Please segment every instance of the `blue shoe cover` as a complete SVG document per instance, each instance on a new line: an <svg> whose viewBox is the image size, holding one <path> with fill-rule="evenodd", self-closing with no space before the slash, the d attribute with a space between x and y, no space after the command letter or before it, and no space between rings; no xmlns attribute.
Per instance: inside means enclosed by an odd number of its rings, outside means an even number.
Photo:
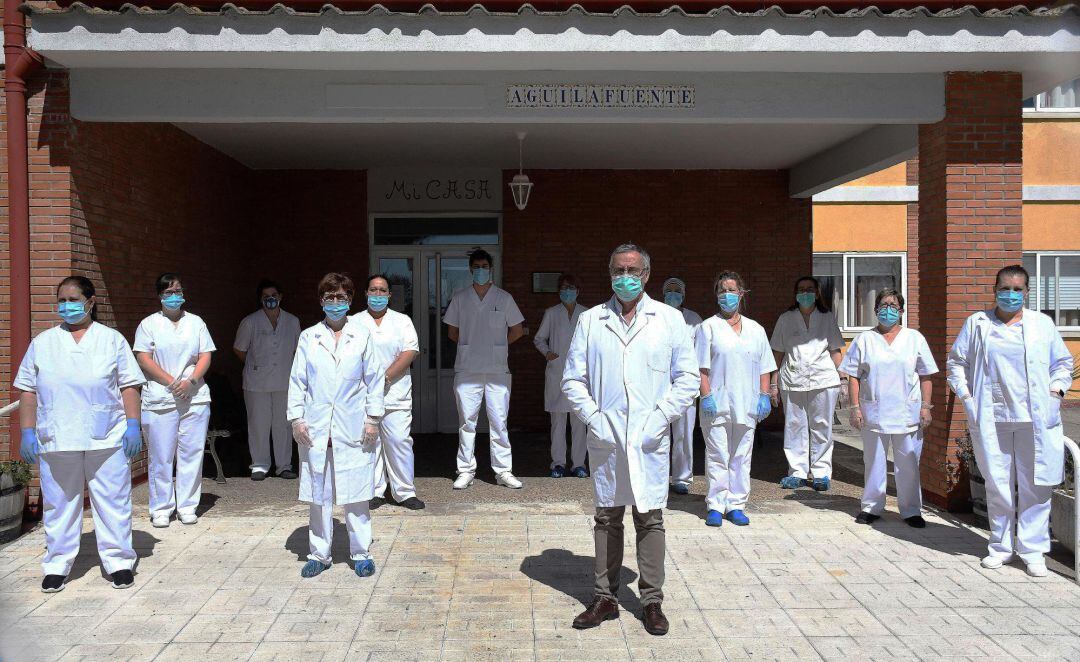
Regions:
<svg viewBox="0 0 1080 662"><path fill-rule="evenodd" d="M674 483L670 485L672 493L673 492L676 494L683 495L687 495L689 492L689 488L687 485L680 483Z"/></svg>
<svg viewBox="0 0 1080 662"><path fill-rule="evenodd" d="M565 469L562 465L558 465L551 469L550 477L554 478L560 478L565 476Z"/></svg>
<svg viewBox="0 0 1080 662"><path fill-rule="evenodd" d="M373 561L369 559L356 561L354 568L356 574L360 577L371 577L375 572L375 565Z"/></svg>
<svg viewBox="0 0 1080 662"><path fill-rule="evenodd" d="M314 559L309 559L301 571L301 576L305 578L311 578L316 576L329 569L330 565L326 564Z"/></svg>
<svg viewBox="0 0 1080 662"><path fill-rule="evenodd" d="M780 486L785 489L795 489L807 485L806 479L793 476L787 476L780 480Z"/></svg>
<svg viewBox="0 0 1080 662"><path fill-rule="evenodd" d="M750 524L750 520L749 519L742 510L733 510L727 513L726 518L732 523L738 526L746 526Z"/></svg>
<svg viewBox="0 0 1080 662"><path fill-rule="evenodd" d="M830 477L825 477L823 478L814 478L812 485L813 489L817 491L828 491L831 485Z"/></svg>
<svg viewBox="0 0 1080 662"><path fill-rule="evenodd" d="M577 466L572 471L572 476L579 478L585 478L589 476L587 469L583 466Z"/></svg>
<svg viewBox="0 0 1080 662"><path fill-rule="evenodd" d="M718 527L722 526L723 518L723 514L715 510L709 510L707 514L706 521L706 526Z"/></svg>

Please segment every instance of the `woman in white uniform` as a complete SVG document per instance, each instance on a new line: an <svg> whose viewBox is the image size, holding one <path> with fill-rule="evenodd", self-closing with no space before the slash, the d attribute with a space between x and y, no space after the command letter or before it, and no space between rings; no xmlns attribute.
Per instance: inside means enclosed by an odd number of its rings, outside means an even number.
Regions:
<svg viewBox="0 0 1080 662"><path fill-rule="evenodd" d="M797 280L795 286L796 303L779 317L771 337L771 345L780 368L769 387L774 403L782 396L785 415L784 446L790 473L779 482L782 488L793 489L811 484L814 490L824 491L830 488L832 468L832 426L836 403L841 394L841 381L838 371L844 341L834 315L825 304L821 296L819 283L815 278L807 276ZM808 480L812 473L812 484Z"/></svg>
<svg viewBox="0 0 1080 662"><path fill-rule="evenodd" d="M282 479L294 479L298 476L293 469L293 442L286 416L286 403L290 369L301 329L298 318L281 308L282 293L280 287L272 280L262 280L255 289L261 309L246 316L239 325L233 347L234 352L244 366L243 375L243 389L247 415L247 426L251 479L255 481L264 480L270 471L272 459L276 462L277 474ZM271 438L273 443L273 459L271 455Z"/></svg>
<svg viewBox="0 0 1080 662"><path fill-rule="evenodd" d="M861 333L848 348L840 367L841 371L850 377L850 422L854 428L861 430L864 450L864 488L862 510L856 518L858 524L871 524L885 513L888 448L892 447L900 515L909 526L923 529L926 525L922 515L922 499L919 467L923 442L923 432L931 423L931 406L932 383L929 376L939 371L925 339L918 331L903 327L901 321L905 306L904 297L894 289L883 289L877 293L874 306L878 322L875 328Z"/></svg>
<svg viewBox="0 0 1080 662"><path fill-rule="evenodd" d="M351 318L351 322L364 326L374 339L377 359L385 381L385 411L380 424L380 441L376 447L375 486L370 506L374 508L384 503L388 483L393 501L409 510L422 510L426 504L416 496L414 481L414 452L411 434L412 414L411 364L419 353L418 338L411 317L390 308L391 294L389 282L385 275L369 276L366 291L367 309Z"/></svg>
<svg viewBox="0 0 1080 662"><path fill-rule="evenodd" d="M989 554L981 561L984 568L996 569L1020 556L1030 576L1041 577L1047 574L1043 555L1050 550L1049 521L1051 489L1063 480L1064 441L1060 405L1072 382L1073 361L1052 318L1023 306L1028 292L1028 272L1018 264L999 270L995 284L996 307L973 314L965 322L952 347L947 364L949 386L963 403L978 467L985 478L990 529Z"/></svg>
<svg viewBox="0 0 1080 662"><path fill-rule="evenodd" d="M183 310L184 291L180 277L174 273L164 273L156 280L156 288L162 309L144 319L137 328L134 346L135 355L148 382L142 393L143 426L149 447L149 507L152 526L160 528L168 527L174 511L184 525L197 523L196 510L200 502L203 458L210 413L210 392L204 377L210 366L211 354L216 348L202 318Z"/></svg>
<svg viewBox="0 0 1080 662"><path fill-rule="evenodd" d="M742 278L737 272L727 271L720 274L713 284L720 312L698 326L695 344L701 376L701 425L707 449L706 472L708 484L706 525L720 527L725 517L735 525L744 526L751 522L744 512L751 486L750 469L756 425L772 412L769 390L770 378L777 368L765 331L761 325L741 314L742 304L746 291Z"/></svg>
<svg viewBox="0 0 1080 662"><path fill-rule="evenodd" d="M569 416L571 444L570 453L571 465L570 475L581 478L589 476L585 465L587 452L585 437L586 428L584 423L572 414L571 405L560 387L568 349L579 318L585 308L577 303L578 291L575 278L570 274L562 273L558 283L560 303L547 309L544 314L540 327L534 337L534 346L546 358L544 402L545 411L549 412L551 425L551 478L566 477L567 437L567 420Z"/></svg>
<svg viewBox="0 0 1080 662"><path fill-rule="evenodd" d="M672 492L682 495L688 494L693 480L693 432L696 419L696 407L692 405L672 424L671 461L671 475L670 484ZM690 338L695 337L697 327L703 321L698 314L683 307L685 295L685 283L681 279L673 277L665 281L662 288L664 302L680 311L689 330Z"/></svg>
<svg viewBox="0 0 1080 662"><path fill-rule="evenodd" d="M57 288L57 313L63 323L41 333L30 343L13 384L20 393L21 457L30 464L40 461L39 468L46 544L41 591L48 593L61 591L79 550L82 531L84 487L88 487L100 560L115 589L131 587L136 556L132 544L132 505L129 460L142 450L139 414L139 387L144 381L130 347L120 333L96 322L95 288L89 280L79 275L64 279Z"/></svg>
<svg viewBox="0 0 1080 662"><path fill-rule="evenodd" d="M333 509L335 504L343 506L355 574L361 577L373 576L376 568L370 554L372 535L369 501L374 495L374 477L379 427L384 411L384 373L380 368L375 341L364 326L346 319L355 291L353 281L345 274L331 273L323 277L318 286L318 295L325 319L302 332L291 372L288 399L288 417L300 449L301 466L299 500L309 503L309 556L300 574L306 578L313 577L330 568L333 527Z"/></svg>

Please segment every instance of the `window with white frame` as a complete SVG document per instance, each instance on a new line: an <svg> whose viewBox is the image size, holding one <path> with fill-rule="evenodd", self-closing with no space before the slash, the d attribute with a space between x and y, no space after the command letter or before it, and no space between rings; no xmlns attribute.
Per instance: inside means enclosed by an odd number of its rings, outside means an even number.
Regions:
<svg viewBox="0 0 1080 662"><path fill-rule="evenodd" d="M1059 327L1080 331L1080 252L1031 252L1023 254L1023 265L1028 271L1031 279L1027 304L1029 308L1043 312L1055 320Z"/></svg>
<svg viewBox="0 0 1080 662"><path fill-rule="evenodd" d="M906 297L906 253L815 253L813 257L813 275L821 282L822 295L836 314L837 320L843 330L855 330L871 328L877 323L874 302L878 292L886 288L899 290Z"/></svg>
<svg viewBox="0 0 1080 662"><path fill-rule="evenodd" d="M1052 112L1080 112L1080 78L1079 78L1024 100L1023 107L1028 110Z"/></svg>

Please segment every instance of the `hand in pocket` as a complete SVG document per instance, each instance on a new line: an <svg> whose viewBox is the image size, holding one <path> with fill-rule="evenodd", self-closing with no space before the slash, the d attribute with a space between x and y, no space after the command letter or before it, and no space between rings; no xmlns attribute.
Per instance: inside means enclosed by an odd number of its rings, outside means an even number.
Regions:
<svg viewBox="0 0 1080 662"><path fill-rule="evenodd" d="M660 448L663 442L670 434L670 425L665 415L658 409L654 409L647 418L642 433L642 438L641 445L643 450L647 452L653 452Z"/></svg>

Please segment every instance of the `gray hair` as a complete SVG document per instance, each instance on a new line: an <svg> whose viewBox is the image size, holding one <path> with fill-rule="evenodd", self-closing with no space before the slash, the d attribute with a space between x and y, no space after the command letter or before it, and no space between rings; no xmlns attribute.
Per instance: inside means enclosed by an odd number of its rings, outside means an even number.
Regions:
<svg viewBox="0 0 1080 662"><path fill-rule="evenodd" d="M645 271L651 271L651 261L649 253L643 248L633 243L628 242L620 245L613 251L609 260L609 270L613 264L615 256L622 254L636 252L642 256Z"/></svg>

